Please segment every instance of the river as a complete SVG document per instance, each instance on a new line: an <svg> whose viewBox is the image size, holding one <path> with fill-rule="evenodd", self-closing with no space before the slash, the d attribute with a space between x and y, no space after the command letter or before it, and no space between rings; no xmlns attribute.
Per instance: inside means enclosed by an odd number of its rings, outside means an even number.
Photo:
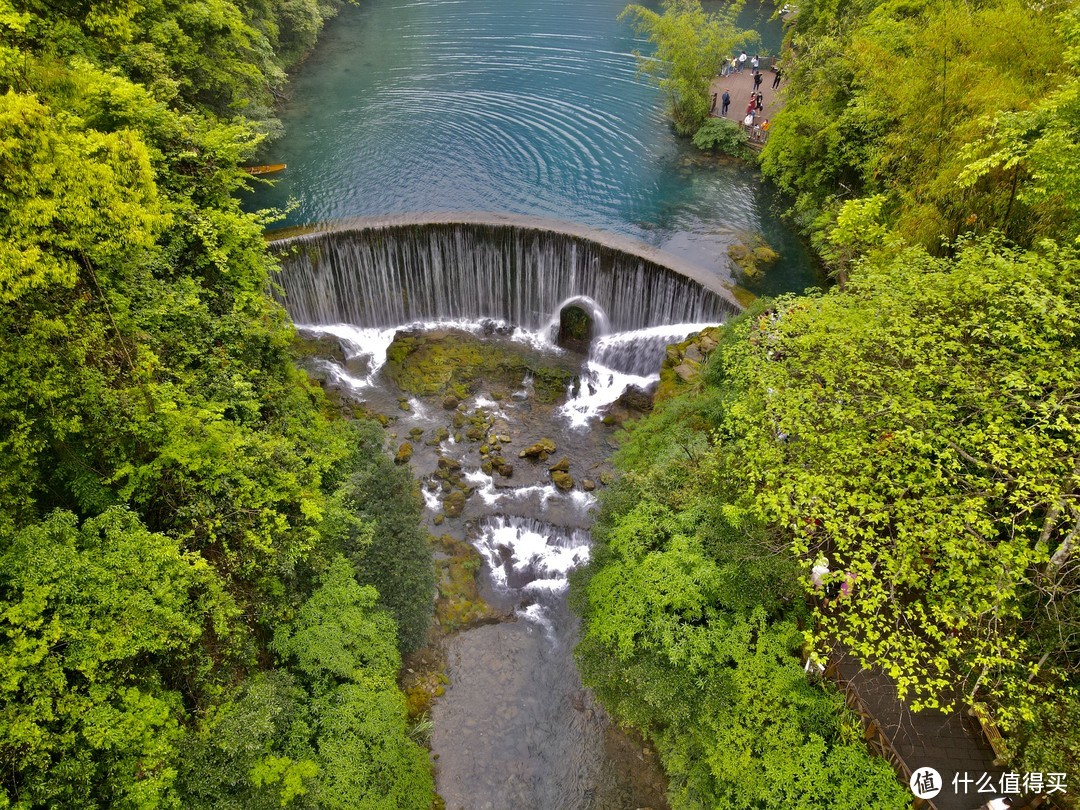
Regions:
<svg viewBox="0 0 1080 810"><path fill-rule="evenodd" d="M615 427L600 421L625 385L654 383L665 345L731 312L731 304L695 271L668 273L646 249L624 253L619 240L644 242L717 279L730 279L727 246L759 234L782 255L776 267L749 288L763 294L801 289L817 282L805 248L776 215L777 199L752 167L701 155L671 132L658 90L638 77L634 49L649 49L618 16L621 2L556 0L442 0L435 2L368 1L342 10L296 75L282 115L286 135L268 148L263 161L289 164L273 187L262 187L246 202L252 210L291 205L282 226L308 226L354 218L451 222L456 211L473 224L511 215L511 225L411 225L298 239L284 260L286 306L302 331L336 341L338 348L311 366L326 385L388 417L391 442L413 437L412 472L422 484L430 530L469 540L482 553L484 596L515 621L478 627L451 638L446 648L450 685L433 710L432 750L438 788L451 810L558 808L597 810L664 806L662 773L649 750L620 732L582 686L571 655L578 628L566 605L567 573L588 559L593 512L610 470ZM380 370L397 330L410 325L443 341L471 333L491 355L507 356L499 379L457 380L460 401L446 407L446 390L420 397L396 386ZM552 327L569 300L586 305L600 336L586 356L569 355L552 344ZM742 23L762 30L765 50L777 52L780 35L769 6L744 8ZM548 462L518 458L520 453L543 437L559 447ZM542 390L539 374L569 369L574 378L564 391ZM548 466L564 458L574 489L560 491ZM541 218L571 224L559 233L537 230ZM447 507L459 493L467 496L459 515ZM522 361L533 370L508 378Z"/></svg>
<svg viewBox="0 0 1080 810"><path fill-rule="evenodd" d="M779 263L763 280L747 285L760 294L775 294L816 284L816 275L804 245L777 215L781 203L756 171L739 162L706 158L670 130L659 91L639 76L634 51L650 52L650 45L618 19L623 0L420 0L368 0L346 8L328 25L315 51L296 73L281 114L286 133L267 150L262 162L289 164L273 188L262 187L248 202L249 208L296 206L280 224L286 227L360 216L439 211L485 211L553 218L636 238L727 276L727 247L747 233L759 233L782 255ZM739 22L762 33L762 49L778 53L782 24L771 18L773 7L758 0L745 6Z"/></svg>

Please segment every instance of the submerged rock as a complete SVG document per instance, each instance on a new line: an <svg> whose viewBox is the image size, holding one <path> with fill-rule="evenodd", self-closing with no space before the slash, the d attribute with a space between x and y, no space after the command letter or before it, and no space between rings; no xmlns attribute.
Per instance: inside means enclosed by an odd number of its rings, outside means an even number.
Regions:
<svg viewBox="0 0 1080 810"><path fill-rule="evenodd" d="M400 464L408 463L413 454L413 445L409 442L403 442L399 447L395 456L395 463Z"/></svg>
<svg viewBox="0 0 1080 810"><path fill-rule="evenodd" d="M590 479L582 479L582 489L587 492L590 492L596 490L596 484L594 480Z"/></svg>

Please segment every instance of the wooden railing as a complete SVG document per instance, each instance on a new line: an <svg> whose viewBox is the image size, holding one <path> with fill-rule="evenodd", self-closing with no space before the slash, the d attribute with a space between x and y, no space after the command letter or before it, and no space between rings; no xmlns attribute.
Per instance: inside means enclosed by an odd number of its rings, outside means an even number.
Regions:
<svg viewBox="0 0 1080 810"><path fill-rule="evenodd" d="M846 705L857 713L864 728L864 740L872 752L889 762L903 783L908 785L913 771L900 754L896 751L891 742L880 727L876 719L870 713L850 683L842 678L835 659L830 658L823 675L836 682L843 693ZM937 810L936 806L931 800L914 797L912 804L913 810Z"/></svg>
<svg viewBox="0 0 1080 810"><path fill-rule="evenodd" d="M984 705L976 702L970 709L970 713L977 718L983 733L995 754L994 764L999 766L1003 765L1008 761L1009 753L1007 745Z"/></svg>

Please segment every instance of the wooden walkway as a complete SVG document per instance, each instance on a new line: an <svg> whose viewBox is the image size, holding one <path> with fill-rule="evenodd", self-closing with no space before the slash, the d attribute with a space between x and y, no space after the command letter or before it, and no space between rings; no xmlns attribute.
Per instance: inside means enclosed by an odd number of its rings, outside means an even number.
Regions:
<svg viewBox="0 0 1080 810"><path fill-rule="evenodd" d="M978 793L977 781L986 773L997 786L1005 769L995 764L995 754L983 733L978 719L961 712L946 713L939 711L912 712L897 698L896 683L882 671L863 669L858 661L838 647L830 658L825 674L839 685L848 705L862 717L867 743L873 751L891 763L903 783L907 785L914 770L925 767L935 768L942 776L943 790L931 800L914 800L912 806L916 810L976 810L1001 793ZM1050 806L1034 797L1023 800L1014 795L1014 806L1017 810ZM960 776L960 792L954 791L953 776ZM963 780L964 774L972 780L964 794Z"/></svg>

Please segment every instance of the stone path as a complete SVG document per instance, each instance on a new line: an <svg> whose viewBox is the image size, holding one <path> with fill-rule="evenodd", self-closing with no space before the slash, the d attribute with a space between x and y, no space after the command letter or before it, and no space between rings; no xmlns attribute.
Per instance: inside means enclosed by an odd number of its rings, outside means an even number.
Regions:
<svg viewBox="0 0 1080 810"><path fill-rule="evenodd" d="M977 720L959 711L949 713L927 710L914 713L897 698L895 682L881 671L863 669L857 660L838 649L830 660L830 672L850 695L854 693L875 728L868 730L868 740L873 744L873 736L880 732L893 750L884 754L898 769L909 773L920 768L931 767L940 773L944 787L927 807L943 810L975 810L999 793L977 793L976 780L987 773L997 785L1004 769L994 764L994 753L983 736ZM953 778L958 775L960 792L954 791ZM964 774L972 780L964 792Z"/></svg>
<svg viewBox="0 0 1080 810"><path fill-rule="evenodd" d="M717 93L717 104L713 117L720 117L722 95L725 89L730 92L731 102L727 118L738 123L744 118L753 88L753 77L751 69L747 67L742 73L733 73L726 76L715 77L711 85L710 94ZM783 79L778 89L774 90L772 84L776 74L772 69L762 69L762 82L759 89L763 96L763 110L758 115L757 122L760 123L766 119L771 120L783 106L783 91L785 84Z"/></svg>

